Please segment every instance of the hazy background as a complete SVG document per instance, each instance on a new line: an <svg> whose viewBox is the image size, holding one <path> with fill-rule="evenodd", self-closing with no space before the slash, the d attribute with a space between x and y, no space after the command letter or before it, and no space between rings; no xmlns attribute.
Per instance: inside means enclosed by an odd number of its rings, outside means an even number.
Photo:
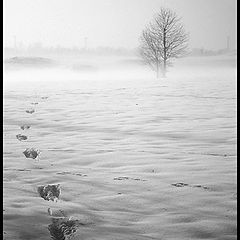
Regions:
<svg viewBox="0 0 240 240"><path fill-rule="evenodd" d="M4 2L4 17L5 47L12 47L16 44L23 46L28 46L37 42L47 47L55 46L70 47L76 47L80 48L84 47L93 48L101 46L132 48L138 47L139 36L147 23L151 20L153 16L162 6L172 8L181 17L186 29L190 34L190 48L222 49L227 47L227 38L229 35L229 46L232 50L236 48L236 0L176 0L117 0L90 0L86 1L80 0L18 0L8 0Z"/></svg>

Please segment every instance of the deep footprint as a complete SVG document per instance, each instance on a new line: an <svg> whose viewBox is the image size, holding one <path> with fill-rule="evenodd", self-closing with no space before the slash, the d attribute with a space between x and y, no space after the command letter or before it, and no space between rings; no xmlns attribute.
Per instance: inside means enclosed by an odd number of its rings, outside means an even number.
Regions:
<svg viewBox="0 0 240 240"><path fill-rule="evenodd" d="M182 182L178 183L175 183L170 185L177 187L181 187L190 186L188 184L184 183L180 183Z"/></svg>
<svg viewBox="0 0 240 240"><path fill-rule="evenodd" d="M19 141L26 140L27 140L27 136L21 134L17 134L16 137Z"/></svg>
<svg viewBox="0 0 240 240"><path fill-rule="evenodd" d="M26 158L30 158L35 159L39 156L40 152L38 149L32 148L28 148L22 153L24 154Z"/></svg>
<svg viewBox="0 0 240 240"><path fill-rule="evenodd" d="M38 192L40 196L44 199L48 201L57 201L59 198L61 192L60 185L61 184L56 184L58 185L53 185L39 186L38 188Z"/></svg>
<svg viewBox="0 0 240 240"><path fill-rule="evenodd" d="M72 217L68 217L65 212L61 209L56 211L52 211L51 208L48 208L48 213L51 217L52 223L48 225L48 229L50 233L52 239L58 240L63 239L71 239L76 232L79 226L87 226L92 225L92 223L86 222L81 222L77 219L75 219Z"/></svg>
<svg viewBox="0 0 240 240"><path fill-rule="evenodd" d="M29 109L31 110L26 110L26 114L27 113L31 114L35 112L35 110L33 109Z"/></svg>
<svg viewBox="0 0 240 240"><path fill-rule="evenodd" d="M71 220L63 221L59 219L54 219L53 217L52 222L52 224L48 225L48 229L53 240L60 240L71 239L76 232L79 225L80 225L78 221L79 220Z"/></svg>

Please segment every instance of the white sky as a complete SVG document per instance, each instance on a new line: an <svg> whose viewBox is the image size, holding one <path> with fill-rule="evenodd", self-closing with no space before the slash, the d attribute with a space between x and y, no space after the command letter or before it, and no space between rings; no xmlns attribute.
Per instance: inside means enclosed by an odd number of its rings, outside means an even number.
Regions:
<svg viewBox="0 0 240 240"><path fill-rule="evenodd" d="M55 46L59 45L67 47L71 47L75 46L80 47L84 47L84 38L87 37L88 41L88 47L106 46L115 47L137 47L139 36L144 27L152 18L161 6L169 7L175 11L181 17L187 31L190 32L190 47L202 47L210 49L217 49L226 47L227 37L229 34L231 48L236 47L236 0L4 0L4 36L6 46L13 46L14 42L13 37L15 34L18 42L22 42L26 45L41 41L44 46Z"/></svg>

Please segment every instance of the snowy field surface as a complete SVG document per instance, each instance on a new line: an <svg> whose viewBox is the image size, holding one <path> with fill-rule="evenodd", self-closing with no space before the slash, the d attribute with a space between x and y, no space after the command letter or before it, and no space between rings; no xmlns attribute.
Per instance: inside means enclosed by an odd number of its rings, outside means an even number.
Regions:
<svg viewBox="0 0 240 240"><path fill-rule="evenodd" d="M153 73L136 61L112 60L104 60L99 64L92 62L93 67L82 68L80 63L75 63L74 68L28 69L6 70L4 82L4 132L3 191L4 197L3 214L4 240L51 239L54 216L62 212L69 218L78 220L77 231L71 234L72 240L135 240L161 239L166 240L206 239L225 240L236 239L236 202L237 198L236 181L236 77L235 60L233 56L211 57L185 58L176 63L165 79L156 79ZM38 193L38 186L60 184L61 193L57 201L46 201ZM35 148L41 152L36 159L28 158L22 153L28 148ZM89 61L83 66L92 66ZM28 129L20 128L28 125ZM49 207L53 213L49 213Z"/></svg>

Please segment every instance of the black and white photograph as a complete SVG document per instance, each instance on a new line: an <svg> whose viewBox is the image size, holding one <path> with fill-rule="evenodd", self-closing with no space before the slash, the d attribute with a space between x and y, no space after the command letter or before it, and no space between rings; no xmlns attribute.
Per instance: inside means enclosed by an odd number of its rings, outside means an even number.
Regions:
<svg viewBox="0 0 240 240"><path fill-rule="evenodd" d="M209 240L237 240L237 0L3 0L3 240Z"/></svg>

